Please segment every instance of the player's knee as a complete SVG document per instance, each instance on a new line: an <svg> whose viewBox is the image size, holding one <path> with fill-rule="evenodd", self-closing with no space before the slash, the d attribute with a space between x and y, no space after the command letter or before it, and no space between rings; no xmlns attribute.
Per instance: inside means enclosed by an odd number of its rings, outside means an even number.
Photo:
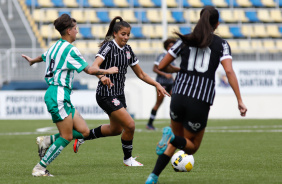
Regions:
<svg viewBox="0 0 282 184"><path fill-rule="evenodd" d="M135 124L133 120L132 122L128 123L128 124L124 129L125 131L133 134L135 130Z"/></svg>
<svg viewBox="0 0 282 184"><path fill-rule="evenodd" d="M89 136L90 132L91 131L87 128L86 130L82 132L82 134L84 138Z"/></svg>
<svg viewBox="0 0 282 184"><path fill-rule="evenodd" d="M73 140L73 135L71 134L69 135L62 135L60 136L70 142Z"/></svg>

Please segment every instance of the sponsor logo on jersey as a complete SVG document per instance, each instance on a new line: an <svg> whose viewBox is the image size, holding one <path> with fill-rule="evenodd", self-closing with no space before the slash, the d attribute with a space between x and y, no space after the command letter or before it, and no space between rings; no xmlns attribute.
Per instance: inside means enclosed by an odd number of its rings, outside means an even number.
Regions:
<svg viewBox="0 0 282 184"><path fill-rule="evenodd" d="M223 43L222 42L223 48L223 56L230 55L229 51L229 47L227 43L227 42Z"/></svg>
<svg viewBox="0 0 282 184"><path fill-rule="evenodd" d="M128 59L132 58L131 57L130 51L126 51L127 60Z"/></svg>
<svg viewBox="0 0 282 184"><path fill-rule="evenodd" d="M173 114L175 113L171 111L170 114L170 115L172 119L176 119L177 117L177 115Z"/></svg>
<svg viewBox="0 0 282 184"><path fill-rule="evenodd" d="M110 49L110 47L108 45L103 51L101 55L104 56L106 53L107 55L107 53Z"/></svg>
<svg viewBox="0 0 282 184"><path fill-rule="evenodd" d="M193 123L189 121L188 122L188 126L189 126L195 131L197 131L201 126L201 124L199 123Z"/></svg>
<svg viewBox="0 0 282 184"><path fill-rule="evenodd" d="M116 106L120 105L120 101L118 99L114 98L112 101L112 103Z"/></svg>

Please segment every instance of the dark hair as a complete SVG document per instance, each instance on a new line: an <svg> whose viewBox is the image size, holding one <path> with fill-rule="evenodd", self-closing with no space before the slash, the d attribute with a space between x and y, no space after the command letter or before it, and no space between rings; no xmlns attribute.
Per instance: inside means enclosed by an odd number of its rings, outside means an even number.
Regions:
<svg viewBox="0 0 282 184"><path fill-rule="evenodd" d="M166 39L163 43L163 46L166 51L168 47L171 43L175 44L176 43L176 39L172 38L170 38Z"/></svg>
<svg viewBox="0 0 282 184"><path fill-rule="evenodd" d="M75 26L76 21L73 17L72 19L68 14L62 14L60 17L55 20L53 24L54 24L55 27L59 32L61 36L66 34L66 29L71 28Z"/></svg>
<svg viewBox="0 0 282 184"><path fill-rule="evenodd" d="M194 29L191 33L187 35L183 35L179 33L175 32L181 39L185 45L190 46L201 48L205 48L205 47L209 46L213 38L213 32L216 28L219 18L219 14L217 9L216 9L212 6L206 6L201 10L200 14L200 18Z"/></svg>
<svg viewBox="0 0 282 184"><path fill-rule="evenodd" d="M113 21L111 21L106 35L104 41L99 44L99 48L100 47L105 43L111 40L114 34L114 32L117 33L121 28L126 27L130 27L131 29L131 26L127 22L122 19L122 17L118 16L116 16L116 17L111 20ZM117 19L119 19L119 22L116 22Z"/></svg>

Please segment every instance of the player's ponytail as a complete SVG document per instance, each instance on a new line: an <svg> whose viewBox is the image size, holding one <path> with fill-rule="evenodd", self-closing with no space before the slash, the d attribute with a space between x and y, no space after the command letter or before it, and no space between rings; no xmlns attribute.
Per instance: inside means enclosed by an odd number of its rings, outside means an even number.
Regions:
<svg viewBox="0 0 282 184"><path fill-rule="evenodd" d="M193 31L193 32L187 35L183 35L179 33L174 33L177 34L181 39L185 45L194 47L203 48L209 46L213 38L213 33L217 26L219 15L218 11L212 6L206 6L201 10L200 14L200 18Z"/></svg>
<svg viewBox="0 0 282 184"><path fill-rule="evenodd" d="M113 21L111 21L106 35L104 41L99 44L99 48L100 47L104 44L109 41L113 38L114 38L114 32L116 33L123 27L131 27L127 22L122 19L122 17L118 16L116 16L116 17L111 20ZM119 22L115 21L118 20L119 20Z"/></svg>

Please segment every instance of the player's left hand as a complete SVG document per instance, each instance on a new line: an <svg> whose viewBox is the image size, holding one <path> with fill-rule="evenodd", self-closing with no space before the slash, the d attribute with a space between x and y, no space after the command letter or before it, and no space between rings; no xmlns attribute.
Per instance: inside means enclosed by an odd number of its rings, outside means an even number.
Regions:
<svg viewBox="0 0 282 184"><path fill-rule="evenodd" d="M170 94L158 83L157 87L156 85L158 95L160 96L161 95L170 97Z"/></svg>
<svg viewBox="0 0 282 184"><path fill-rule="evenodd" d="M114 84L111 82L110 78L109 78L105 76L101 78L100 81L104 84L102 85L107 85L109 90Z"/></svg>

